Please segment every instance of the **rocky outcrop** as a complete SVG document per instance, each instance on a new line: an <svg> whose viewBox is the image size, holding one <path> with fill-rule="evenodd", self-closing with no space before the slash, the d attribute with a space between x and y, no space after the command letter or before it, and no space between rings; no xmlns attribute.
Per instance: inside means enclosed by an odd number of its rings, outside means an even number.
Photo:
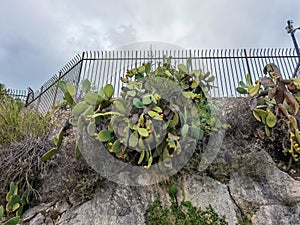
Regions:
<svg viewBox="0 0 300 225"><path fill-rule="evenodd" d="M289 163L283 159L273 157L272 152L281 152L278 142L263 136L260 130L260 125L252 116L247 103L247 99L234 98L216 101L223 108L223 113L231 127L226 133L224 139L220 141L220 148L217 156L207 169L203 170L198 167L187 165L179 174L177 185L181 188L179 196L181 200L185 195L186 200L190 200L194 205L203 208L210 204L219 215L225 215L229 224L234 225L247 217L250 224L259 225L289 225L300 224L300 193L299 164L294 164L289 173L282 170L282 165ZM65 190L65 198L57 198L58 195L49 196L46 199L48 203L40 204L26 211L23 217L23 224L58 224L62 225L71 224L105 224L119 225L146 224L146 217L147 209L153 200L158 198L165 202L169 202L167 187L164 183L148 186L124 186L105 179L95 178L95 176L81 174L85 179L83 183L94 188L83 190L92 192L87 194L91 197L84 200L74 201L72 195ZM61 176L71 176L69 170L68 173L60 172ZM94 177L92 185L86 181L90 178ZM195 154L194 162L202 159ZM55 175L51 177L51 183L55 183ZM72 179L72 181L80 182L80 178ZM45 176L45 185L49 177ZM59 177L57 183L63 178Z"/></svg>

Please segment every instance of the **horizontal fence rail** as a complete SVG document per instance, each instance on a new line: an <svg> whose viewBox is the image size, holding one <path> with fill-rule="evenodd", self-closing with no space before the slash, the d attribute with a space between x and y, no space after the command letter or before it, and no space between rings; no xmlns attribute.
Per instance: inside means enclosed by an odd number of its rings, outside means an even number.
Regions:
<svg viewBox="0 0 300 225"><path fill-rule="evenodd" d="M176 66L179 64L186 64L187 60L191 60L192 69L199 69L205 72L209 72L216 77L214 84L215 88L211 90L210 95L213 97L237 97L241 95L235 90L241 80L246 82L246 74L250 74L253 81L264 75L262 72L265 65L269 63L274 63L280 68L283 78L291 78L299 61L295 50L291 49L212 49L210 50L154 50L132 51L105 51L83 52L82 55L78 55L59 71L60 72L47 81L29 100L28 105L32 105L40 111L45 112L53 106L63 100L63 94L56 85L59 80L71 82L77 89L79 94L82 80L86 79L90 80L93 90L97 90L101 87L108 83L113 84L116 90L116 95L118 95L122 85L119 79L126 74L126 70L150 62L153 70L165 59L171 56L172 65Z"/></svg>

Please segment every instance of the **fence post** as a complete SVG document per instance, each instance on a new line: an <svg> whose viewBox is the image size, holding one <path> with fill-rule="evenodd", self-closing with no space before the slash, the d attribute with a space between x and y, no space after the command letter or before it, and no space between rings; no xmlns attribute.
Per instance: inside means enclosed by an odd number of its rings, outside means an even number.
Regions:
<svg viewBox="0 0 300 225"><path fill-rule="evenodd" d="M81 58L80 62L81 60L81 65L80 65L78 77L76 87L78 91L79 84L81 79L81 75L83 66L83 62L85 54L85 52L83 52Z"/></svg>
<svg viewBox="0 0 300 225"><path fill-rule="evenodd" d="M248 73L249 74L251 75L249 63L246 49L244 49L244 54L247 67Z"/></svg>
<svg viewBox="0 0 300 225"><path fill-rule="evenodd" d="M55 104L58 90L58 82L60 81L61 77L61 71L59 71L59 75L57 80L56 83L55 91L52 105L53 107Z"/></svg>
<svg viewBox="0 0 300 225"><path fill-rule="evenodd" d="M38 98L38 102L36 107L37 109L38 111L39 109L39 107L41 100L43 90L43 86L41 86L40 91Z"/></svg>
<svg viewBox="0 0 300 225"><path fill-rule="evenodd" d="M29 87L27 88L28 92L27 90L27 95L25 103L25 107L26 107L33 101L29 102L29 100L31 95L35 95L34 94L33 90ZM34 99L34 96L31 98Z"/></svg>

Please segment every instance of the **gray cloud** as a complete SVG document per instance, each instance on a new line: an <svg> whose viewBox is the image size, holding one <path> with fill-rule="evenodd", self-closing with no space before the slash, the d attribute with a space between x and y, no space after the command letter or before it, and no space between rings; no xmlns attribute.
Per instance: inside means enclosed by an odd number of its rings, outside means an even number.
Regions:
<svg viewBox="0 0 300 225"><path fill-rule="evenodd" d="M187 48L205 49L210 48L256 48L293 47L290 37L286 32L284 28L288 19L294 19L296 25L300 26L300 15L298 11L300 4L299 0L248 1L232 0L218 0L204 1L192 0L188 1L180 0L169 1L163 0L154 0L150 2L135 0L124 1L120 0L103 1L93 0L88 1L74 0L66 0L62 1L54 0L30 0L26 1L10 0L2 3L0 10L0 26L1 30L0 37L0 83L4 83L9 87L22 89L31 86L36 90L65 64L77 54L87 50L108 50L137 41L156 41L167 42ZM300 32L295 34L300 42Z"/></svg>

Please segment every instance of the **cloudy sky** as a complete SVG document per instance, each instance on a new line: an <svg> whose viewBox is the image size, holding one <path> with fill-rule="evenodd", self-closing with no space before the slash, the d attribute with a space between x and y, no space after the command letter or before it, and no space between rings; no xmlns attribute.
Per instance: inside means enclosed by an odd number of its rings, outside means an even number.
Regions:
<svg viewBox="0 0 300 225"><path fill-rule="evenodd" d="M187 49L238 48L288 48L293 47L290 37L285 30L287 19L293 19L295 28L300 26L300 0L294 0L194 0L106 0L10 0L1 2L0 13L0 83L4 83L9 88L25 89L30 86L35 90L56 73L71 59L77 54L89 50L112 50L129 43L144 41L161 41L177 45ZM300 29L296 35L300 44Z"/></svg>

